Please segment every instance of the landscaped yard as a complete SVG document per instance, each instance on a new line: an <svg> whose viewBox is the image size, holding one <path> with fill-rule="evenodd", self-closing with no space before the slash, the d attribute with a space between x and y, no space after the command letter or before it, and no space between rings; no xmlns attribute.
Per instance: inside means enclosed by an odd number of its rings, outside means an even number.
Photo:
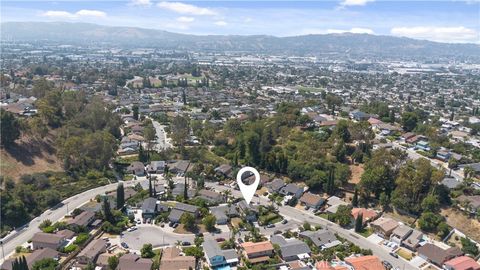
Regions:
<svg viewBox="0 0 480 270"><path fill-rule="evenodd" d="M273 224L281 221L282 219L282 218L279 214L275 213L271 213L261 216L258 218L259 224L264 225Z"/></svg>
<svg viewBox="0 0 480 270"><path fill-rule="evenodd" d="M409 261L413 258L413 256L412 252L409 251L403 248L399 248L396 253L401 257Z"/></svg>
<svg viewBox="0 0 480 270"><path fill-rule="evenodd" d="M364 228L361 232L358 233L361 235L366 238L370 236L372 233L373 235L373 229L369 227L366 227L368 228Z"/></svg>
<svg viewBox="0 0 480 270"><path fill-rule="evenodd" d="M238 228L240 223L242 222L242 219L240 218L232 218L231 221L232 226Z"/></svg>

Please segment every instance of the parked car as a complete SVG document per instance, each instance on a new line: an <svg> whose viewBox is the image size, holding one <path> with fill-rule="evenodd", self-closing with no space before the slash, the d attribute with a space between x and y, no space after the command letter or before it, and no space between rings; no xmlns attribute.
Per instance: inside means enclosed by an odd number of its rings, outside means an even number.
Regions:
<svg viewBox="0 0 480 270"><path fill-rule="evenodd" d="M172 227L173 228L177 228L179 224L180 223L174 223Z"/></svg>
<svg viewBox="0 0 480 270"><path fill-rule="evenodd" d="M274 233L274 235L282 234L282 231L278 230L277 229Z"/></svg>
<svg viewBox="0 0 480 270"><path fill-rule="evenodd" d="M222 237L214 239L218 242L222 242L225 241L225 238L220 238Z"/></svg>
<svg viewBox="0 0 480 270"><path fill-rule="evenodd" d="M288 222L288 220L284 219L283 219L281 223L282 224L287 224Z"/></svg>
<svg viewBox="0 0 480 270"><path fill-rule="evenodd" d="M394 253L395 252L391 252L389 253L392 257L397 258L399 257L398 254Z"/></svg>
<svg viewBox="0 0 480 270"><path fill-rule="evenodd" d="M191 244L191 243L187 241L183 241L185 242L182 242L182 246L190 246Z"/></svg>
<svg viewBox="0 0 480 270"><path fill-rule="evenodd" d="M269 228L273 228L276 226L273 224L269 224L265 227Z"/></svg>
<svg viewBox="0 0 480 270"><path fill-rule="evenodd" d="M127 244L124 242L122 242L121 245L123 248L128 249L129 248L128 244Z"/></svg>

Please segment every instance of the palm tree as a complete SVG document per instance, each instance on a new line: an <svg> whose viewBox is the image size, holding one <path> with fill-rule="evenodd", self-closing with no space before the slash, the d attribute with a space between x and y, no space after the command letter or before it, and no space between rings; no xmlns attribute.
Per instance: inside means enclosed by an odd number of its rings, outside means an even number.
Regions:
<svg viewBox="0 0 480 270"><path fill-rule="evenodd" d="M228 189L225 190L221 192L223 193L225 200L225 202L228 202L230 195L231 197L232 191Z"/></svg>
<svg viewBox="0 0 480 270"><path fill-rule="evenodd" d="M182 241L178 240L175 242L175 246L181 247L180 246L182 245Z"/></svg>
<svg viewBox="0 0 480 270"><path fill-rule="evenodd" d="M465 181L467 185L469 185L471 184L473 179L472 179L475 175L476 172L475 171L472 167L468 166L466 166L463 170L463 174L465 177Z"/></svg>

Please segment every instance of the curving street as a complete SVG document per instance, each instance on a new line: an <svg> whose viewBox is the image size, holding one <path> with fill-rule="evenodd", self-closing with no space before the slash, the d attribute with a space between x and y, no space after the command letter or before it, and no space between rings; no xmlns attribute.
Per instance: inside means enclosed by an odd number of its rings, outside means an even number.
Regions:
<svg viewBox="0 0 480 270"><path fill-rule="evenodd" d="M110 191L116 190L118 183L111 184L95 188L76 195L66 199L56 208L47 210L44 213L30 221L31 222L15 233L10 235L3 239L3 251L6 259L12 253L14 252L16 247L22 245L31 239L35 233L40 231L38 225L45 220L50 220L53 222L60 220L69 212L81 206L98 195L104 194ZM129 186L133 186L138 183L146 182L146 180L139 180L137 181L132 181L126 182L125 187ZM0 263L3 263L4 258L2 257Z"/></svg>

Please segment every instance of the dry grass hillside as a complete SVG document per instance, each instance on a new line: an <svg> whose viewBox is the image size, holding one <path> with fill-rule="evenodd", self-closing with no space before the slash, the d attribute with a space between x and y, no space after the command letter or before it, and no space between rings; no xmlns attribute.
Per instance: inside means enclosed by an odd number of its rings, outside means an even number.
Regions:
<svg viewBox="0 0 480 270"><path fill-rule="evenodd" d="M44 138L40 140L25 136L16 141L16 145L0 149L0 175L10 177L17 180L21 175L48 171L62 171L62 163L55 155L56 151L53 140L54 140L54 134L50 133Z"/></svg>

